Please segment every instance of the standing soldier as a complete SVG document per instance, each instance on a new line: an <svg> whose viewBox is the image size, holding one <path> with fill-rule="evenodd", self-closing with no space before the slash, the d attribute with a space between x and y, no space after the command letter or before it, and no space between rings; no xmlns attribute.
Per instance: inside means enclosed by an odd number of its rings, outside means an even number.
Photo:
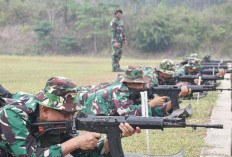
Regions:
<svg viewBox="0 0 232 157"><path fill-rule="evenodd" d="M110 24L112 31L112 37L111 41L112 49L112 71L115 72L120 72L125 71L120 68L119 62L121 58L122 51L122 47L123 43L127 46L126 35L125 37L123 21L120 18L123 13L122 10L118 9L114 11L114 17L111 22Z"/></svg>

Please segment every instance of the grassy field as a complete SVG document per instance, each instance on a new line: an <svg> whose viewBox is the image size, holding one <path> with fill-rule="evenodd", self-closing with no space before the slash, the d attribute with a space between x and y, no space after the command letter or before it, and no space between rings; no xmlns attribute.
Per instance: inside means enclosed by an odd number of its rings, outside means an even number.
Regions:
<svg viewBox="0 0 232 157"><path fill-rule="evenodd" d="M92 85L111 81L117 77L117 73L111 73L111 58L95 58L73 57L40 57L18 56L0 56L0 84L9 89L12 93L20 91L31 93L34 93L41 89L43 89L48 78L52 76L62 76L74 81L79 85ZM198 157L202 147L205 146L204 138L206 135L206 129L200 128L193 132L191 128L185 128L181 129L165 129L164 131L156 130L149 130L150 144L150 150L152 154L159 155L166 155L176 153L183 147L185 148L185 156L194 157ZM208 123L212 108L215 104L215 102L218 94L210 92L208 96L199 101L199 107L197 112L195 100L187 101L188 100L182 102L181 106L187 106L190 102L193 107L193 115L186 121L189 123ZM146 154L146 136L145 131L129 138L122 139L124 151L127 152L134 152ZM121 66L124 70L127 65L132 65L153 66L158 65L160 60L140 60L123 58L121 62Z"/></svg>

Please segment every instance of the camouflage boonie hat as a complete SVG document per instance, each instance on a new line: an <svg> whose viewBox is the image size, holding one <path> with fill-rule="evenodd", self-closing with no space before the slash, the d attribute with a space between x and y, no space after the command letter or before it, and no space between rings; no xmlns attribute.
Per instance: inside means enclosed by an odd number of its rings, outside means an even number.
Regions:
<svg viewBox="0 0 232 157"><path fill-rule="evenodd" d="M189 60L187 64L186 63L185 67L193 69L199 69L201 66L201 64L199 60L197 59L192 59L190 60Z"/></svg>
<svg viewBox="0 0 232 157"><path fill-rule="evenodd" d="M212 61L211 55L207 53L203 56L203 60L206 61Z"/></svg>
<svg viewBox="0 0 232 157"><path fill-rule="evenodd" d="M143 75L144 74L141 66L127 66L126 70L125 71L124 76L121 80L121 82L136 83L147 83L149 81L147 77L146 79Z"/></svg>
<svg viewBox="0 0 232 157"><path fill-rule="evenodd" d="M116 9L115 11L114 9L114 14L115 16L118 12L122 12L120 13L123 14L123 11L120 9Z"/></svg>
<svg viewBox="0 0 232 157"><path fill-rule="evenodd" d="M172 60L168 59L163 59L165 60L162 60L160 64L157 68L157 71L159 71L166 74L174 74L175 72L175 64Z"/></svg>
<svg viewBox="0 0 232 157"><path fill-rule="evenodd" d="M65 79L67 78L59 77L51 77L47 82L45 87L44 90L39 91L35 96L35 97L37 101L40 105L55 109L56 110L61 110L69 112L73 112L77 111L76 106L77 108L77 102L76 104L77 96L77 85L69 80Z"/></svg>
<svg viewBox="0 0 232 157"><path fill-rule="evenodd" d="M184 61L188 61L192 59L198 59L198 54L194 53L187 55L183 58Z"/></svg>

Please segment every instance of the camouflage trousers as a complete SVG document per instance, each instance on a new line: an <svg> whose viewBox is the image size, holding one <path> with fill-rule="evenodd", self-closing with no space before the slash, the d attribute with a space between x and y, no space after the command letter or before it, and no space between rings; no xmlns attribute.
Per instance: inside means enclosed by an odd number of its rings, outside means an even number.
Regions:
<svg viewBox="0 0 232 157"><path fill-rule="evenodd" d="M112 66L113 70L118 69L116 68L120 68L119 62L121 58L122 51L121 47L119 48L117 48L112 45L112 55L111 53L112 57Z"/></svg>

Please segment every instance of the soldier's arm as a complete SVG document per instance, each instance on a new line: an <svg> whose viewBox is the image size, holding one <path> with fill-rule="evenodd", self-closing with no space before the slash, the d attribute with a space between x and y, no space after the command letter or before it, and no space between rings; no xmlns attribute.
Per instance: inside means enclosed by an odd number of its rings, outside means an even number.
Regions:
<svg viewBox="0 0 232 157"><path fill-rule="evenodd" d="M123 41L126 41L125 28L123 24L122 26L122 33Z"/></svg>
<svg viewBox="0 0 232 157"><path fill-rule="evenodd" d="M110 24L112 32L112 42L111 40L112 44L113 44L117 42L116 35L117 37L116 27L117 29L117 24L113 19Z"/></svg>
<svg viewBox="0 0 232 157"><path fill-rule="evenodd" d="M115 109L120 116L131 115L140 116L142 115L141 108L142 107L141 104L135 105L137 104L133 104L133 101L129 99L129 93L125 92L118 92L114 93L112 99L114 106ZM149 116L164 116L166 113L166 109L167 105L166 104L158 107L155 107L157 106L151 107L148 105Z"/></svg>

